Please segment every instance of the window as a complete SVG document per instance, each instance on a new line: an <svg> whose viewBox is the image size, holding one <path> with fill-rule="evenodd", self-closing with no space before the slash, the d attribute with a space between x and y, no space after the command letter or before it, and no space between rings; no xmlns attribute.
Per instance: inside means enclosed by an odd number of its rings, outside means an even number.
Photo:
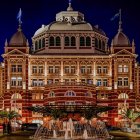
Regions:
<svg viewBox="0 0 140 140"><path fill-rule="evenodd" d="M97 74L101 74L102 70L101 72L101 66L97 66Z"/></svg>
<svg viewBox="0 0 140 140"><path fill-rule="evenodd" d="M61 46L61 40L59 36L57 36L56 39L56 46Z"/></svg>
<svg viewBox="0 0 140 140"><path fill-rule="evenodd" d="M16 65L12 65L11 67L11 71L14 72L16 72Z"/></svg>
<svg viewBox="0 0 140 140"><path fill-rule="evenodd" d="M45 38L43 38L42 41L42 48L45 48Z"/></svg>
<svg viewBox="0 0 140 140"><path fill-rule="evenodd" d="M122 86L122 85L123 81L122 83L123 79L122 78L118 78L118 86Z"/></svg>
<svg viewBox="0 0 140 140"><path fill-rule="evenodd" d="M71 73L74 74L75 72L75 66L71 66Z"/></svg>
<svg viewBox="0 0 140 140"><path fill-rule="evenodd" d="M67 91L65 94L65 96L76 96L75 92L73 91Z"/></svg>
<svg viewBox="0 0 140 140"><path fill-rule="evenodd" d="M69 66L65 66L64 68L64 72L67 74L71 72L70 71Z"/></svg>
<svg viewBox="0 0 140 140"><path fill-rule="evenodd" d="M49 66L49 72L50 74L53 73L53 66Z"/></svg>
<svg viewBox="0 0 140 140"><path fill-rule="evenodd" d="M124 72L128 72L128 65L124 65Z"/></svg>
<svg viewBox="0 0 140 140"><path fill-rule="evenodd" d="M36 41L35 44L35 50L38 50L38 41Z"/></svg>
<svg viewBox="0 0 140 140"><path fill-rule="evenodd" d="M11 80L11 86L16 86L16 77L12 77Z"/></svg>
<svg viewBox="0 0 140 140"><path fill-rule="evenodd" d="M50 91L48 95L50 97L55 97L55 93L52 91Z"/></svg>
<svg viewBox="0 0 140 140"><path fill-rule="evenodd" d="M95 47L98 48L98 40L99 39L95 38Z"/></svg>
<svg viewBox="0 0 140 140"><path fill-rule="evenodd" d="M51 36L49 39L49 46L54 46L55 45L54 41L54 37Z"/></svg>
<svg viewBox="0 0 140 140"><path fill-rule="evenodd" d="M103 66L103 73L106 74L108 73L108 67L107 66Z"/></svg>
<svg viewBox="0 0 140 140"><path fill-rule="evenodd" d="M53 79L48 79L47 82L49 84L53 84Z"/></svg>
<svg viewBox="0 0 140 140"><path fill-rule="evenodd" d="M42 47L42 42L40 38L39 43L39 49L43 48Z"/></svg>
<svg viewBox="0 0 140 140"><path fill-rule="evenodd" d="M105 50L105 43L106 42L102 41L102 50Z"/></svg>
<svg viewBox="0 0 140 140"><path fill-rule="evenodd" d="M66 83L69 83L70 81L70 79L64 79L65 84Z"/></svg>
<svg viewBox="0 0 140 140"><path fill-rule="evenodd" d="M107 79L103 79L103 86L107 87L108 86L108 82Z"/></svg>
<svg viewBox="0 0 140 140"><path fill-rule="evenodd" d="M82 74L86 73L86 67L85 66L81 66L81 72Z"/></svg>
<svg viewBox="0 0 140 140"><path fill-rule="evenodd" d="M82 84L83 83L86 83L86 79L81 79Z"/></svg>
<svg viewBox="0 0 140 140"><path fill-rule="evenodd" d="M65 37L65 46L70 46L70 41L69 37Z"/></svg>
<svg viewBox="0 0 140 140"><path fill-rule="evenodd" d="M22 99L22 96L18 93L14 93L11 98L11 99L15 100L13 99Z"/></svg>
<svg viewBox="0 0 140 140"><path fill-rule="evenodd" d="M129 99L129 98L128 94L124 93L120 93L122 94L119 94L118 99Z"/></svg>
<svg viewBox="0 0 140 140"><path fill-rule="evenodd" d="M17 85L21 87L22 85L22 77L18 77L17 80Z"/></svg>
<svg viewBox="0 0 140 140"><path fill-rule="evenodd" d="M39 87L44 86L44 82L43 79L39 79L38 84L38 86L41 86Z"/></svg>
<svg viewBox="0 0 140 140"><path fill-rule="evenodd" d="M32 82L32 86L37 86L38 81L36 80L38 79L33 79Z"/></svg>
<svg viewBox="0 0 140 140"><path fill-rule="evenodd" d="M128 78L124 78L124 86L128 86Z"/></svg>
<svg viewBox="0 0 140 140"><path fill-rule="evenodd" d="M85 46L85 38L84 37L80 37L80 46Z"/></svg>
<svg viewBox="0 0 140 140"><path fill-rule="evenodd" d="M86 37L86 46L91 46L91 38L90 37Z"/></svg>
<svg viewBox="0 0 140 140"><path fill-rule="evenodd" d="M39 66L38 72L41 74L43 74L43 66Z"/></svg>
<svg viewBox="0 0 140 140"><path fill-rule="evenodd" d="M91 66L87 66L87 74L91 74L92 72L92 67Z"/></svg>
<svg viewBox="0 0 140 140"><path fill-rule="evenodd" d="M102 49L101 39L100 41L99 39L99 49Z"/></svg>
<svg viewBox="0 0 140 140"><path fill-rule="evenodd" d="M76 80L75 79L71 79L71 83L75 83Z"/></svg>
<svg viewBox="0 0 140 140"><path fill-rule="evenodd" d="M68 101L64 103L67 105L75 105L75 102L73 101Z"/></svg>
<svg viewBox="0 0 140 140"><path fill-rule="evenodd" d="M102 79L97 79L97 86L101 86L102 85L101 80Z"/></svg>
<svg viewBox="0 0 140 140"><path fill-rule="evenodd" d="M59 79L55 79L55 83L59 83Z"/></svg>
<svg viewBox="0 0 140 140"><path fill-rule="evenodd" d="M32 71L33 75L35 73L37 73L37 66L32 66Z"/></svg>
<svg viewBox="0 0 140 140"><path fill-rule="evenodd" d="M118 65L118 72L123 72L123 66L122 65Z"/></svg>
<svg viewBox="0 0 140 140"><path fill-rule="evenodd" d="M87 79L87 83L89 84L93 84L93 80L91 79Z"/></svg>
<svg viewBox="0 0 140 140"><path fill-rule="evenodd" d="M71 37L71 46L76 46L76 41L75 37Z"/></svg>
<svg viewBox="0 0 140 140"><path fill-rule="evenodd" d="M55 66L55 73L58 74L60 69L60 67L59 66Z"/></svg>
<svg viewBox="0 0 140 140"><path fill-rule="evenodd" d="M18 72L22 72L22 65L21 65L16 66L18 67Z"/></svg>

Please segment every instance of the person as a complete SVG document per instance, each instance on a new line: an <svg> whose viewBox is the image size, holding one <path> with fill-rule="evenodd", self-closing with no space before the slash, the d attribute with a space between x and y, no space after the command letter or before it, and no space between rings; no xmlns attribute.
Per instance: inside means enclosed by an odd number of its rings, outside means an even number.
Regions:
<svg viewBox="0 0 140 140"><path fill-rule="evenodd" d="M11 134L11 123L9 121L7 125L8 134Z"/></svg>
<svg viewBox="0 0 140 140"><path fill-rule="evenodd" d="M6 133L6 125L4 121L2 125L3 127L3 134Z"/></svg>

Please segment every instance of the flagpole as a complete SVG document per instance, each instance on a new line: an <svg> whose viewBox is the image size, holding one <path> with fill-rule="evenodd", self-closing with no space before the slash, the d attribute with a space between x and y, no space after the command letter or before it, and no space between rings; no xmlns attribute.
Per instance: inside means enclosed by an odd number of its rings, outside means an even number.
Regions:
<svg viewBox="0 0 140 140"><path fill-rule="evenodd" d="M121 32L122 30L122 13L120 8L119 13L119 19L120 17L119 22L119 27L118 32Z"/></svg>

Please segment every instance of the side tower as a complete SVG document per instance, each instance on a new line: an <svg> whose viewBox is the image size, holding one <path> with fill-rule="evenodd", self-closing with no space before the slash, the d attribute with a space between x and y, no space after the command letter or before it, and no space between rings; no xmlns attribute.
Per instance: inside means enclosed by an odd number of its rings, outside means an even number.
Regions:
<svg viewBox="0 0 140 140"><path fill-rule="evenodd" d="M4 68L5 72L4 77L5 81L4 90L4 102L5 110L10 111L14 110L15 111L22 115L23 119L26 118L27 118L27 114L25 110L24 109L27 105L28 107L28 62L29 46L28 41L23 33L21 28L21 24L19 22L19 26L16 33L12 36L9 42L6 40L5 45L5 51L3 55L4 63L5 64Z"/></svg>
<svg viewBox="0 0 140 140"><path fill-rule="evenodd" d="M131 45L128 37L123 33L122 28L121 14L120 12L120 17L118 33L115 36L112 41L111 48L112 66L112 91L113 93L111 95L112 106L116 108L112 113L112 121L114 121L114 122L120 119L122 115L121 115L123 111L129 108L131 109L133 108L134 110L135 106L135 98L136 94L135 83L135 67L137 55L135 53L135 49L134 40Z"/></svg>

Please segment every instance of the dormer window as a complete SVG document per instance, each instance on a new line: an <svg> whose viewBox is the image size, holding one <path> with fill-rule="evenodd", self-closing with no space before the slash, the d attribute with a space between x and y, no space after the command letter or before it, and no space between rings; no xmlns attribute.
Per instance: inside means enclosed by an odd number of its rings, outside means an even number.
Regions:
<svg viewBox="0 0 140 140"><path fill-rule="evenodd" d="M51 36L49 39L49 46L54 46L54 37Z"/></svg>
<svg viewBox="0 0 140 140"><path fill-rule="evenodd" d="M80 37L80 46L85 46L85 38L84 37Z"/></svg>
<svg viewBox="0 0 140 140"><path fill-rule="evenodd" d="M65 39L65 46L70 46L70 41L69 37L66 36Z"/></svg>
<svg viewBox="0 0 140 140"><path fill-rule="evenodd" d="M59 36L57 36L55 40L56 46L61 46L61 40Z"/></svg>
<svg viewBox="0 0 140 140"><path fill-rule="evenodd" d="M72 36L71 39L71 46L76 46L76 41L75 37Z"/></svg>
<svg viewBox="0 0 140 140"><path fill-rule="evenodd" d="M90 37L86 37L86 46L91 46L91 38Z"/></svg>

